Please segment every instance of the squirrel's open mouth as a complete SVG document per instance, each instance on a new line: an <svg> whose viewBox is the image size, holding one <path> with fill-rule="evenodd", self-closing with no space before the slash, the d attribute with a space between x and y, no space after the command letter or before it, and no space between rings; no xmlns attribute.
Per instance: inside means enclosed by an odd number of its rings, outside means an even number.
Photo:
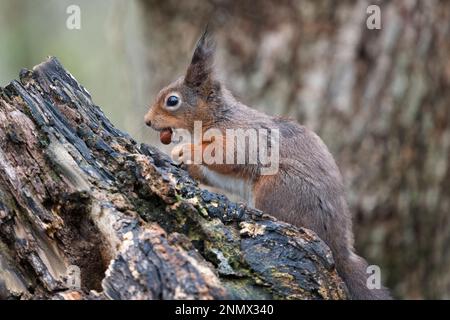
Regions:
<svg viewBox="0 0 450 320"><path fill-rule="evenodd" d="M160 139L161 143L165 144L166 145L170 144L172 140L172 135L173 131L170 127L168 128L164 128L160 130Z"/></svg>

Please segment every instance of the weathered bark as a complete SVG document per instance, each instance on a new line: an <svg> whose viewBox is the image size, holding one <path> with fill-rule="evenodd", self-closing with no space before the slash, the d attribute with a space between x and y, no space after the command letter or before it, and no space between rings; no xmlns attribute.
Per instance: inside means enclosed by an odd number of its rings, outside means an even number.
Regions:
<svg viewBox="0 0 450 320"><path fill-rule="evenodd" d="M151 146L137 144L132 138L116 129L92 101L90 94L53 58L30 70L21 71L20 81L14 81L0 91L0 293L3 298L107 299L180 299L269 298L341 299L346 297L344 286L335 271L330 250L312 231L296 228L241 204L232 203L224 196L200 189L184 170L173 164L167 157ZM70 264L81 268L81 289L69 288L65 280Z"/></svg>
<svg viewBox="0 0 450 320"><path fill-rule="evenodd" d="M357 251L371 263L381 266L383 280L398 298L450 298L450 195L448 191L450 179L450 59L450 1L428 0L349 0L345 1L323 0L278 0L258 2L247 0L171 1L141 0L147 53L132 57L137 61L145 59L139 67L146 66L146 75L152 75L143 86L156 92L186 68L192 46L207 21L215 26L219 52L218 67L230 89L245 103L271 114L292 116L319 134L335 156L346 183L349 204L354 216L354 228ZM368 30L366 23L368 5L379 5L381 12L381 30ZM153 94L147 94L147 102Z"/></svg>

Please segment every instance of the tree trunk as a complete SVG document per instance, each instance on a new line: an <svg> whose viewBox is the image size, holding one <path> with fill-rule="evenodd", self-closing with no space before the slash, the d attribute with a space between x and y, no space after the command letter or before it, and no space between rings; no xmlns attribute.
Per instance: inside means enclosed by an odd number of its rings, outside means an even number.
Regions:
<svg viewBox="0 0 450 320"><path fill-rule="evenodd" d="M373 263L381 267L383 279L397 297L414 298L450 298L450 195L448 191L450 180L450 40L450 2L434 0L421 1L409 0L389 1L277 0L258 3L249 0L223 1L168 1L142 0L144 28L148 45L143 63L151 76L146 86L154 93L185 70L193 44L208 21L215 27L219 52L218 67L230 89L245 103L270 114L291 116L319 133L334 154L343 174L348 191L348 199L354 218L357 251ZM378 4L381 10L381 30L368 30L366 23L368 6Z"/></svg>
<svg viewBox="0 0 450 320"><path fill-rule="evenodd" d="M90 95L53 57L31 70L22 70L19 81L13 81L0 92L0 298L108 299L222 299L226 298L341 299L346 298L345 287L336 272L330 250L312 231L296 228L241 204L231 203L225 196L200 189L184 170L173 164L167 157L151 146L137 144L132 138L116 129L92 101ZM78 270L82 282L77 286Z"/></svg>

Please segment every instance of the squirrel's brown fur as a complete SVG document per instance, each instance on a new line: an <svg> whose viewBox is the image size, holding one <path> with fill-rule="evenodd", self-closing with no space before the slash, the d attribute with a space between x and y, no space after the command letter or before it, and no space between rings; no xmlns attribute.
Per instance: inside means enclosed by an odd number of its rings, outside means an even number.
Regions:
<svg viewBox="0 0 450 320"><path fill-rule="evenodd" d="M243 182L249 186L251 197L248 201L257 208L282 220L297 226L312 229L327 243L332 250L338 273L344 279L352 299L390 299L389 293L385 288L377 289L368 289L366 285L367 276L367 262L354 253L351 215L347 206L341 175L335 161L325 145L316 134L304 127L290 120L271 117L248 107L237 101L214 75L213 62L215 45L206 31L198 42L190 65L185 76L161 90L154 104L148 112L145 118L146 123L157 130L171 128L193 130L194 121L202 120L203 130L216 127L220 130L242 128L274 128L280 131L280 157L279 170L275 175L267 176L261 175L258 165L211 164L189 165L188 168L192 176L208 184L234 192L232 183L228 186L228 179ZM175 110L169 110L165 105L167 96L175 92L181 99L180 106ZM199 146L192 145L192 149L203 148L207 142Z"/></svg>

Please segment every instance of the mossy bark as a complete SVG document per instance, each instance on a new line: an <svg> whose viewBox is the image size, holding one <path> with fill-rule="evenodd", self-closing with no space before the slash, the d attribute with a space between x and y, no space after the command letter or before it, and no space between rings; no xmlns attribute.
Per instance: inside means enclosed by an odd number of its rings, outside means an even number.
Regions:
<svg viewBox="0 0 450 320"><path fill-rule="evenodd" d="M186 172L155 148L139 144L126 134L116 129L92 101L90 95L53 57L31 70L22 70L19 81L14 81L0 91L0 292L1 298L108 299L221 299L233 298L330 299L346 299L345 287L335 271L332 256L327 246L311 231L294 227L242 204L230 202L225 196L200 189L197 184ZM80 269L81 287L74 289L68 279L74 265Z"/></svg>

